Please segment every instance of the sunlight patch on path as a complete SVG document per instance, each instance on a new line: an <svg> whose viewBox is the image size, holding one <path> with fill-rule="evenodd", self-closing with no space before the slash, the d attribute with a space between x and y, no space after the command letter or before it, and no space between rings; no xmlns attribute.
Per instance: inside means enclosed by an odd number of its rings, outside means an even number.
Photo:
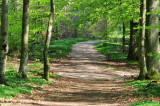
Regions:
<svg viewBox="0 0 160 106"><path fill-rule="evenodd" d="M103 41L86 41L88 42L84 42L76 44L73 46L72 51L70 54L70 62L62 64L54 65L56 66L50 69L53 70L59 75L64 77L75 78L92 79L106 79L110 80L115 79L122 79L126 77L129 77L133 75L138 75L139 71L134 69L122 69L116 70L112 67L109 67L108 63L107 62L107 58L103 55L99 53L94 49L94 45L97 43L101 42Z"/></svg>

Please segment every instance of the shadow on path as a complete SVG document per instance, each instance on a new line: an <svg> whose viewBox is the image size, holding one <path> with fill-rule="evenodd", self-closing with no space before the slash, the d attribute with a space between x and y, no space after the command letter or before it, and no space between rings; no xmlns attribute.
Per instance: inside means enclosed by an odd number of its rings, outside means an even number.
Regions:
<svg viewBox="0 0 160 106"><path fill-rule="evenodd" d="M63 79L55 80L56 84L57 85L51 85L47 87L44 88L44 90L32 92L34 93L32 95L23 96L22 94L21 99L22 100L15 103L17 104L24 104L31 105L50 106L96 106L124 106L129 105L130 100L134 100L134 97L132 96L133 90L129 87L122 85L125 81L113 81L99 80L93 79L95 80L87 79L80 79L62 78ZM23 103L22 101L23 99Z"/></svg>
<svg viewBox="0 0 160 106"><path fill-rule="evenodd" d="M74 45L71 54L70 52L70 56L69 60L71 61L62 64L58 64L50 70L54 70L59 75L65 77L71 78L75 78L94 79L106 79L110 80L117 79L121 79L132 76L138 75L139 71L134 69L136 68L132 66L132 67L126 65L126 63L113 61L108 59L103 55L99 53L94 49L94 45L97 43L102 42L100 41L89 41L80 43Z"/></svg>
<svg viewBox="0 0 160 106"><path fill-rule="evenodd" d="M138 69L137 71L136 67L131 67L122 62L118 62L110 60L109 60L104 56L96 51L93 46L95 44L102 41L87 41L89 42L84 42L74 45L68 61L60 64L56 63L54 67L51 67L51 71L52 70L62 77L61 79L53 79L54 85L52 85L42 86L43 90L39 91L41 90L34 91L29 95L22 94L14 100L10 100L7 102L12 104L8 106L18 105L21 106L94 106L126 106L130 105L129 103L134 101L137 99L132 95L134 91L131 87L125 86L122 84L126 81L122 80L114 80L117 79L122 79L129 76L138 74Z"/></svg>

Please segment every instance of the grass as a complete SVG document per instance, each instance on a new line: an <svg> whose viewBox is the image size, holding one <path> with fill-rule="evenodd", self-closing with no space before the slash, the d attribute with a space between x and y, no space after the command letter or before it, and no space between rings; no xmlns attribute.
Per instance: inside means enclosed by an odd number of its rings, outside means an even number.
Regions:
<svg viewBox="0 0 160 106"><path fill-rule="evenodd" d="M34 59L34 63L28 65L28 67L31 67L31 70L28 71L28 75L29 77L28 79L24 79L16 76L19 76L17 72L14 68L15 67L10 67L10 69L5 72L5 77L7 84L11 85L10 86L0 85L0 98L6 98L6 99L15 97L22 93L23 94L31 94L31 91L34 90L39 90L43 89L40 87L41 85L50 84L54 82L50 82L43 79L41 77L43 74L43 66L41 62L40 61L42 57L43 45L45 44L38 44L32 47L33 50L29 53L30 58L32 58ZM52 40L50 44L49 53L49 58L56 59L61 59L62 57L66 57L71 51L73 44L75 44L79 42L92 40L94 39L82 38L75 38L77 39L72 39L56 40ZM50 78L54 79L58 79L60 78L56 73L52 72L50 74Z"/></svg>
<svg viewBox="0 0 160 106"><path fill-rule="evenodd" d="M129 64L136 65L138 66L138 62L136 61L126 60L128 54L126 53L122 53L122 47L121 42L122 42L120 38L109 38L107 42L103 42L98 44L95 46L96 50L97 50L101 53L114 60L118 60L126 62ZM128 48L127 44L129 43L126 43L126 49L128 49ZM127 40L126 40L127 42L129 41Z"/></svg>
<svg viewBox="0 0 160 106"><path fill-rule="evenodd" d="M49 53L49 58L54 59L61 59L62 57L66 57L71 51L73 45L79 42L87 41L92 40L94 39L84 38L76 38L72 39L74 38L70 39L56 40L52 40L50 44ZM43 45L45 44L40 43L42 44L38 44L32 47L32 51L30 53L30 58L35 58L33 59L39 58L37 59L42 59ZM94 40L96 40L95 38Z"/></svg>
<svg viewBox="0 0 160 106"><path fill-rule="evenodd" d="M137 103L133 103L130 105L135 106L160 106L160 103L159 102L149 101L148 98L153 97L160 97L160 84L155 84L151 86L147 87L147 85L152 81L150 80L144 81L134 80L132 81L131 81L127 83L125 83L125 85L132 86L134 88L138 88L138 89L134 94L134 96L138 97L142 96L146 97L146 100L135 102ZM124 61L128 63L128 64L137 65L138 65L138 62L134 61L130 61L126 60L127 56L127 54L126 53L122 53L121 39L117 38L109 38L107 42L103 42L96 45L95 46L96 49L101 53L114 60Z"/></svg>
<svg viewBox="0 0 160 106"><path fill-rule="evenodd" d="M160 89L160 84L154 84L148 87L146 86L152 81L148 80L142 81L136 80L135 81L131 81L127 83L125 83L125 85L129 85L134 87L139 89L138 90L134 95L137 96L143 95L147 97L152 97L152 96L156 97L160 97L160 91L159 87Z"/></svg>
<svg viewBox="0 0 160 106"><path fill-rule="evenodd" d="M43 86L49 84L54 84L54 82L47 81L43 79L42 80L43 72L43 64L39 61L41 60L37 59L32 63L27 66L31 68L32 69L28 71L28 77L30 78L26 79L20 78L19 75L15 69L14 68L16 67L12 67L5 72L5 77L6 81L9 86L4 85L0 84L0 98L5 98L7 99L12 98L21 94L31 94L31 91L34 90L42 90L42 86L41 88L42 84ZM50 78L53 79L58 79L60 78L56 73L52 72L50 72Z"/></svg>
<svg viewBox="0 0 160 106"><path fill-rule="evenodd" d="M125 83L125 85L132 86L134 88L138 88L138 89L134 94L134 96L138 97L142 96L146 97L146 100L144 101L133 103L131 104L134 106L138 106L136 105L141 106L158 106L160 105L159 102L155 102L147 100L149 98L156 97L154 98L160 97L160 84L155 84L148 87L146 86L152 81L150 80L141 81L139 80L134 80L132 81L131 81L127 83Z"/></svg>
<svg viewBox="0 0 160 106"><path fill-rule="evenodd" d="M114 43L103 42L101 43L100 43L95 46L97 50L101 53L106 55L106 56L116 60L125 60L127 56L127 54L125 54L118 50L122 49L121 48L121 45Z"/></svg>
<svg viewBox="0 0 160 106"><path fill-rule="evenodd" d="M41 85L50 84L54 82L50 82L45 80L38 76L31 76L30 74L33 74L33 72L30 72L29 76L29 78L28 79L24 79L16 76L19 74L15 71L17 70L11 69L7 70L5 73L5 78L8 85L9 83L9 86L4 85L0 84L0 98L5 98L7 99L17 96L22 93L23 94L31 94L31 91L34 90L39 90L43 89L40 87Z"/></svg>
<svg viewBox="0 0 160 106"><path fill-rule="evenodd" d="M155 102L147 100L146 100L142 102L137 102L130 105L132 106L160 106L160 103L159 102Z"/></svg>

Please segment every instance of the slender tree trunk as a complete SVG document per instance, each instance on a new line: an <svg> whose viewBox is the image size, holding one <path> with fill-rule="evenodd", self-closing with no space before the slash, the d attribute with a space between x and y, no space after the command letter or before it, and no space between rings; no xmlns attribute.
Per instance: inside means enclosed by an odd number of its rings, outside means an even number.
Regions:
<svg viewBox="0 0 160 106"><path fill-rule="evenodd" d="M6 84L5 79L6 62L7 61L8 45L8 9L9 1L7 0L2 0L2 9L1 24L1 29L0 44L0 84Z"/></svg>
<svg viewBox="0 0 160 106"><path fill-rule="evenodd" d="M133 21L134 20L130 21L130 37L129 50L127 59L131 60L133 51Z"/></svg>
<svg viewBox="0 0 160 106"><path fill-rule="evenodd" d="M123 44L122 42L123 49L122 47L122 52L125 53L125 23L123 21L123 35L122 40Z"/></svg>
<svg viewBox="0 0 160 106"><path fill-rule="evenodd" d="M153 78L159 77L159 65L160 65L158 60L155 59L155 56L148 56L148 53L152 53L154 55L159 52L159 27L158 29L159 21L159 12L158 14L159 8L159 0L147 0L147 11L149 14L147 14L146 23L147 28L149 25L151 28L146 29L146 43L145 41L146 47L146 62L148 74L148 78L151 79L155 79ZM157 12L153 14L153 13L151 14L148 12Z"/></svg>
<svg viewBox="0 0 160 106"><path fill-rule="evenodd" d="M46 39L44 47L43 55L44 63L44 79L48 81L49 79L49 64L48 55L48 51L50 43L50 41L52 33L53 21L54 17L55 5L54 0L50 0L51 12L49 19L48 28L47 32Z"/></svg>
<svg viewBox="0 0 160 106"><path fill-rule="evenodd" d="M145 27L146 15L145 17L146 13L146 0L141 0L140 16L141 17L140 21L140 25L144 28L140 29L139 40L140 38L139 43L139 61L140 73L138 79L142 80L146 79L147 71L146 65L145 50Z"/></svg>
<svg viewBox="0 0 160 106"><path fill-rule="evenodd" d="M21 57L20 66L19 73L21 73L22 77L23 78L27 78L27 69L26 71L27 67L28 55L28 40L29 26L29 0L23 0L23 11L22 26L22 33L21 48Z"/></svg>
<svg viewBox="0 0 160 106"><path fill-rule="evenodd" d="M138 39L137 41L138 37L134 38L134 36L138 30L137 29L133 29L139 24L136 22L135 23L132 19L132 21L130 21L130 38L129 49L127 59L130 60L137 60L138 58L138 43L137 45L138 41Z"/></svg>
<svg viewBox="0 0 160 106"><path fill-rule="evenodd" d="M74 28L74 34L73 38L77 38L77 28Z"/></svg>
<svg viewBox="0 0 160 106"><path fill-rule="evenodd" d="M78 37L77 30L78 30L76 25L71 32L72 36L72 38L77 38ZM77 16L72 16L73 23L74 25L77 21L79 17Z"/></svg>

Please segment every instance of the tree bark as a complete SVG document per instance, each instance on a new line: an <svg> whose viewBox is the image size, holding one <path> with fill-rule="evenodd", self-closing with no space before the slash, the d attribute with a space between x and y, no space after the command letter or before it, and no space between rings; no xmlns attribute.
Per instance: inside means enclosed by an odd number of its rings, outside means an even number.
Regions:
<svg viewBox="0 0 160 106"><path fill-rule="evenodd" d="M9 1L7 0L2 0L2 9L1 24L1 29L0 44L0 84L6 84L5 79L6 63L7 59L8 47L8 10L9 6L7 5L9 5Z"/></svg>
<svg viewBox="0 0 160 106"><path fill-rule="evenodd" d="M138 30L133 28L137 25L139 24L137 23L132 20L131 22L130 20L130 38L129 49L127 59L130 60L137 60L138 58L138 52L137 54L138 50L138 48L137 41L138 43L137 38L134 38L134 36Z"/></svg>
<svg viewBox="0 0 160 106"><path fill-rule="evenodd" d="M74 28L74 34L73 38L77 38L77 28Z"/></svg>
<svg viewBox="0 0 160 106"><path fill-rule="evenodd" d="M50 0L51 11L50 9L51 13L49 19L48 28L46 36L46 41L45 42L43 54L44 64L44 79L48 81L49 81L49 64L48 55L48 51L50 43L52 32L53 23L54 15L55 11L54 13L55 9L55 5L54 0Z"/></svg>
<svg viewBox="0 0 160 106"><path fill-rule="evenodd" d="M140 29L139 40L140 38L139 43L139 63L140 71L138 79L143 80L145 80L147 76L147 69L146 65L145 50L145 27L146 15L145 17L146 13L146 0L141 0L140 15L141 19L140 20L140 26L142 26L142 29Z"/></svg>
<svg viewBox="0 0 160 106"><path fill-rule="evenodd" d="M146 43L145 41L146 47L146 58L147 72L148 70L147 74L149 79L153 79L159 77L159 65L160 65L158 60L155 59L155 56L148 56L148 53L152 53L154 55L159 52L159 27L158 29L159 21L159 12L158 14L159 6L159 0L147 0L147 13L150 13L148 14L147 15L146 22L146 26L150 28L147 28L146 31ZM151 13L149 12L156 12L155 14Z"/></svg>
<svg viewBox="0 0 160 106"><path fill-rule="evenodd" d="M20 65L19 72L22 76L22 78L27 78L27 68L28 54L28 40L29 26L29 0L23 0L23 11L22 26L22 33L21 48L21 56Z"/></svg>
<svg viewBox="0 0 160 106"><path fill-rule="evenodd" d="M125 23L123 21L123 34L122 41L122 45L123 49L122 47L122 52L125 53Z"/></svg>

